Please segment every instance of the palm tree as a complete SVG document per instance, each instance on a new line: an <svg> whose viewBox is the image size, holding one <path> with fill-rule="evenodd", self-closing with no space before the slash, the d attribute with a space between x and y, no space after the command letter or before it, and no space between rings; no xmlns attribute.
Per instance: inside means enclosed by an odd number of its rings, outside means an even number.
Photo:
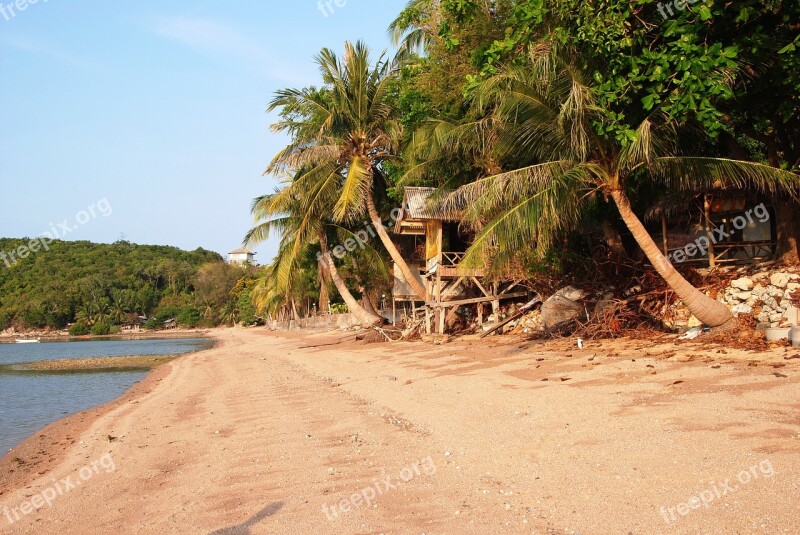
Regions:
<svg viewBox="0 0 800 535"><path fill-rule="evenodd" d="M349 309L363 325L371 325L382 322L381 318L365 310L351 293L339 272L327 244L325 213L330 213L331 198L320 184L308 184L308 174L300 174L285 187L275 193L257 198L253 201L252 211L257 224L250 230L245 238L245 244L256 244L267 240L273 231L279 232L282 237L278 254L266 277L274 279L274 283L267 285L267 290L263 295L270 296L268 301L274 301L276 295L290 296L300 273L300 261L312 245L319 242L322 252L318 260L324 266Z"/></svg>
<svg viewBox="0 0 800 535"><path fill-rule="evenodd" d="M643 180L651 180L675 190L705 190L715 188L754 188L763 192L781 191L796 198L800 189L800 176L761 164L727 159L679 156L678 125L655 112L641 122L632 139L620 141L599 134L594 125L602 124L602 115L595 104L591 84L578 66L548 45L535 45L530 49L530 65L523 68L509 68L484 82L474 98L480 109L491 109L493 118L502 130L494 149L498 158L508 161L527 159L527 165L480 179L457 190L448 201L464 211L466 219L481 229L469 253L468 263L474 262L499 249L511 251L534 244L541 252L551 247L556 234L576 226L585 204L600 197L613 200L623 220L656 270L700 321L711 327L732 325L733 316L728 308L691 285L668 261L633 210L629 196Z"/></svg>
<svg viewBox="0 0 800 535"><path fill-rule="evenodd" d="M426 299L426 292L403 258L384 227L376 201L376 192L386 188L386 179L381 169L382 163L397 160L402 132L397 110L389 103L389 83L393 76L392 66L383 53L372 66L369 51L365 44L346 42L345 55L342 61L330 49L323 49L316 58L325 84L324 89L286 89L279 91L269 106L270 111L281 108L283 119L273 126L273 131L290 133L293 141L274 158L266 173L301 172L296 181L318 188L320 195L337 195L331 216L335 222L357 222L366 212L386 250L420 299Z"/></svg>
<svg viewBox="0 0 800 535"><path fill-rule="evenodd" d="M431 42L431 35L438 32L440 16L440 8L436 0L410 0L399 16L391 22L388 31L393 43L397 47L396 60L404 61L412 57L415 53L424 52Z"/></svg>

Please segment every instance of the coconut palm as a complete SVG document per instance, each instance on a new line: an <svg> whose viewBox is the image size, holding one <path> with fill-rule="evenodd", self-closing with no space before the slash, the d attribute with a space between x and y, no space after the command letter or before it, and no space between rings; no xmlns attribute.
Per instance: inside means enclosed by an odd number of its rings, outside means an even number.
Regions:
<svg viewBox="0 0 800 535"><path fill-rule="evenodd" d="M393 43L397 48L396 59L402 61L408 59L416 53L424 52L431 42L431 33L435 34L438 30L440 16L438 2L434 0L410 0L399 16L391 22L388 31Z"/></svg>
<svg viewBox="0 0 800 535"><path fill-rule="evenodd" d="M644 120L631 138L621 141L599 135L596 125L602 124L602 116L595 104L590 83L576 63L548 45L531 46L529 65L523 68L509 68L484 82L474 98L480 109L491 107L492 116L503 130L495 145L496 156L503 161L519 160L521 154L531 164L495 174L461 187L448 199L454 206L464 210L465 218L481 229L469 253L468 262L474 262L492 251L512 251L533 245L542 251L552 246L554 237L562 231L574 228L586 203L599 197L613 200L623 220L654 267L698 319L712 328L732 324L733 316L728 308L691 285L664 256L634 211L629 196L643 180L651 180L674 190L704 190L714 188L751 188L765 192L779 191L796 198L800 189L800 176L761 164L727 159L681 156L678 148L679 126L656 111Z"/></svg>
<svg viewBox="0 0 800 535"><path fill-rule="evenodd" d="M397 159L402 131L397 111L390 103L388 97L389 83L393 75L392 67L383 53L372 66L368 49L362 41L354 44L347 41L342 61L330 49L323 49L316 58L325 84L324 89L287 89L279 91L269 106L269 111L281 108L282 120L272 126L274 131L288 133L293 141L276 155L266 173L299 172L297 179L306 189L315 187L321 196L335 195L337 199L332 209L332 219L336 222L355 222L367 214L386 250L420 299L425 299L426 293L391 239L383 224L376 200L377 195L387 187L381 164Z"/></svg>
<svg viewBox="0 0 800 535"><path fill-rule="evenodd" d="M281 243L278 254L265 278L274 280L259 291L267 303L274 303L278 295L288 296L292 293L300 274L301 260L317 242L323 251L318 260L324 267L349 309L363 325L370 325L382 322L380 317L365 310L351 293L339 272L334 260L328 249L326 215L330 210L332 199L321 183L309 183L309 175L301 172L280 191L254 199L252 211L257 224L246 234L245 243L251 245L266 241L274 230L281 235Z"/></svg>

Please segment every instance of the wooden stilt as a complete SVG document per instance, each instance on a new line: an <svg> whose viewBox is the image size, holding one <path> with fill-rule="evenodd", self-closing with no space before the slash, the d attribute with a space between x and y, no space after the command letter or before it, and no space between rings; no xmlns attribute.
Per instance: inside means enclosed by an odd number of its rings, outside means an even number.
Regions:
<svg viewBox="0 0 800 535"><path fill-rule="evenodd" d="M713 232L711 226L711 204L708 195L705 195L704 202L704 213L706 234L708 241L708 248L709 268L716 268L716 259L713 245L714 241Z"/></svg>

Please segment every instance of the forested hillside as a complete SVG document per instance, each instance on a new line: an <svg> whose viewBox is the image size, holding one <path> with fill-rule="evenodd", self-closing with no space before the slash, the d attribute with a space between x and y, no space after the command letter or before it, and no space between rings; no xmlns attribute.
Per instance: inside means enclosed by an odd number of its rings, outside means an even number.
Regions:
<svg viewBox="0 0 800 535"><path fill-rule="evenodd" d="M189 252L174 247L141 245L120 241L113 244L55 241L21 259L18 254L11 258L10 254L29 244L27 239L0 239L0 250L6 253L0 264L0 331L13 326L19 330L49 328L60 329L77 322L76 333L89 330L102 334L118 326L137 322L140 315L149 318L149 327L158 327L165 319L176 318L184 326L213 325L238 319L240 312L239 300L249 304L248 269L227 265L217 253L201 249ZM247 299L240 299L242 293L248 293Z"/></svg>

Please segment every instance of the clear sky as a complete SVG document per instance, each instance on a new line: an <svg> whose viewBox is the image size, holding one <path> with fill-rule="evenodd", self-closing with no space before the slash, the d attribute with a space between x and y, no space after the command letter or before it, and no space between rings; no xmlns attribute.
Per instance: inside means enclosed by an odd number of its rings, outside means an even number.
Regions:
<svg viewBox="0 0 800 535"><path fill-rule="evenodd" d="M225 253L239 246L252 221L249 211L253 197L273 191L276 180L260 175L286 140L268 131L275 118L264 111L275 90L319 83L312 57L324 46L341 52L345 40L363 39L377 52L391 46L385 30L407 0L340 0L320 9L318 0L113 1L103 0L39 0L20 11L11 0L0 1L0 237L34 237L50 229L65 239L113 242L122 237L136 243L173 245L189 250L201 247ZM269 262L277 248L274 240L257 248L260 263Z"/></svg>

